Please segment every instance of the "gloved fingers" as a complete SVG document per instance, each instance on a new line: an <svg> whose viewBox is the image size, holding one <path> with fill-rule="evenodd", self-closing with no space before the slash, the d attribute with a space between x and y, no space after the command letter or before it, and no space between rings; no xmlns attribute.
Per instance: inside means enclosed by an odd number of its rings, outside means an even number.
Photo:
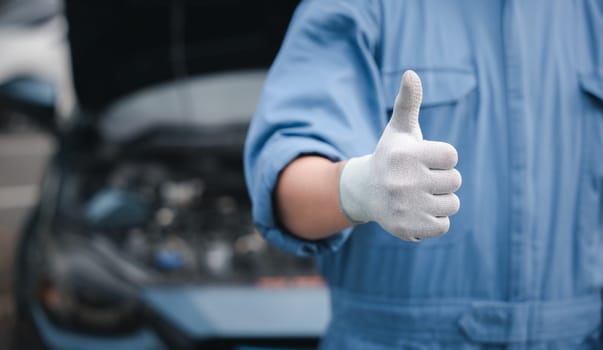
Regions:
<svg viewBox="0 0 603 350"><path fill-rule="evenodd" d="M450 222L449 217L445 216L441 217L436 217L435 219L436 225L438 229L436 237L444 234L449 231L450 227Z"/></svg>
<svg viewBox="0 0 603 350"><path fill-rule="evenodd" d="M453 169L456 165L458 161L458 154L455 148L448 143L436 141L423 141L419 157L428 168L433 169L444 170Z"/></svg>
<svg viewBox="0 0 603 350"><path fill-rule="evenodd" d="M432 207L429 213L437 217L447 217L456 214L460 208L460 201L457 195L450 193L452 194L437 195L433 195Z"/></svg>
<svg viewBox="0 0 603 350"><path fill-rule="evenodd" d="M431 217L429 227L426 227L422 235L420 236L415 235L414 238L431 238L438 237L444 234L449 230L450 226L450 222L448 216L437 217L433 216L435 217Z"/></svg>
<svg viewBox="0 0 603 350"><path fill-rule="evenodd" d="M383 226L384 229L403 240L419 242L423 239L436 237L440 236L448 231L450 227L450 219L446 216L436 216L432 215L426 211L424 211L414 216L416 220L412 222L404 221L391 222L392 226L387 225Z"/></svg>
<svg viewBox="0 0 603 350"><path fill-rule="evenodd" d="M462 179L461 175L459 171L455 169L448 170L434 170L430 171L427 180L427 190L432 194L436 195L453 193L459 189L462 183Z"/></svg>

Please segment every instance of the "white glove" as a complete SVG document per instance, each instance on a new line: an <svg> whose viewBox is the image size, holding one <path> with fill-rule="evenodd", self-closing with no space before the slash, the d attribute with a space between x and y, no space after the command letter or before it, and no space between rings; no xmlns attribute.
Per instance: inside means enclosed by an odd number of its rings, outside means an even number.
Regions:
<svg viewBox="0 0 603 350"><path fill-rule="evenodd" d="M458 158L456 150L453 146L447 143L423 140L418 120L420 106L422 98L422 86L418 75L412 71L407 71L403 74L400 90L396 98L393 114L373 154L351 159L346 163L341 173L339 185L340 205L343 212L350 220L356 223L376 222L387 231L403 240L416 241L426 238L439 236L447 232L450 225L449 216L459 211L460 201L454 193L461 185L461 175L455 168Z"/></svg>

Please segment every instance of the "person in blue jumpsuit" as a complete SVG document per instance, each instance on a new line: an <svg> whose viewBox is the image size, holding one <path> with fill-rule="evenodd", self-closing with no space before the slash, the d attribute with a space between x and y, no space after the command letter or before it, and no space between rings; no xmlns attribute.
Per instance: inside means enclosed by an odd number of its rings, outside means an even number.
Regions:
<svg viewBox="0 0 603 350"><path fill-rule="evenodd" d="M246 181L252 198L254 223L269 242L296 255L314 256L330 288L332 319L320 347L327 350L448 349L601 349L601 293L603 285L603 2L599 0L495 0L491 1L383 0L304 0L298 7L280 51L270 71L245 146ZM443 189L417 190L438 173L458 182ZM389 191L397 176L407 190ZM447 197L447 210L429 212ZM416 116L420 101L419 126L408 124L408 119ZM442 154L446 160L429 165L428 159ZM346 198L359 193L360 200ZM431 145L429 158L422 156Z"/></svg>

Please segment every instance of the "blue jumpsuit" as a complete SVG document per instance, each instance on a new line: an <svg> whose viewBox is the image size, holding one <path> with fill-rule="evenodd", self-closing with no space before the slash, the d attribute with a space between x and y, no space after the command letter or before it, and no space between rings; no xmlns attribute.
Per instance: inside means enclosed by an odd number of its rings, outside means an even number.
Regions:
<svg viewBox="0 0 603 350"><path fill-rule="evenodd" d="M315 256L331 290L332 320L321 347L328 350L445 349L600 349L601 293L603 282L603 1L599 0L306 0L298 7L280 52L271 69L245 147L246 180L252 198L254 221L264 236L275 245L296 254ZM389 117L403 71L414 69L422 79L424 92L420 121L425 139L446 141L457 147L463 184L458 193L462 206L446 236L417 243L404 242L390 235L373 223L357 226L322 241L305 241L285 231L275 219L271 198L279 172L298 155L317 154L336 161L372 153Z"/></svg>

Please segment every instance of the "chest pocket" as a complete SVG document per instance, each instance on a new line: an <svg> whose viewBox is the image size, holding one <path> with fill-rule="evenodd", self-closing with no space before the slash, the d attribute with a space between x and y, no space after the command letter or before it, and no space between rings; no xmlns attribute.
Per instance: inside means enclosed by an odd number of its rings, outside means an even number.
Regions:
<svg viewBox="0 0 603 350"><path fill-rule="evenodd" d="M447 68L427 69L408 67L415 70L421 79L423 87L423 99L420 111L419 121L425 139L448 142L457 148L459 152L459 161L457 168L462 174L464 184L457 193L461 201L461 209L457 214L451 217L451 227L448 233L437 238L426 240L418 244L402 241L389 235L380 235L385 246L392 247L397 247L425 248L460 242L471 230L473 210L473 192L469 184L473 183L472 168L473 170L475 124L477 117L477 80L471 68ZM382 74L386 94L388 117L392 113L394 101L399 89L401 77L405 69Z"/></svg>
<svg viewBox="0 0 603 350"><path fill-rule="evenodd" d="M465 68L454 68L448 69L439 68L435 69L414 69L421 79L423 87L423 98L421 108L421 112L429 108L446 105L452 105L456 103L475 89L477 84L476 79L471 69ZM393 103L398 92L402 75L405 70L398 70L382 74L385 86L388 111L389 116L393 110Z"/></svg>

